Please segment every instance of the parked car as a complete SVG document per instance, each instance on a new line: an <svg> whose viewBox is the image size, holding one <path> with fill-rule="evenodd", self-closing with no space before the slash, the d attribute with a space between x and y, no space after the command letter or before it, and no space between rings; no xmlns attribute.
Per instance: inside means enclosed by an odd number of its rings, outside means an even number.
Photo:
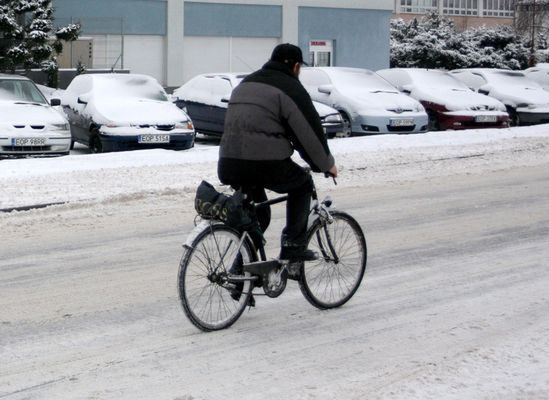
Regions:
<svg viewBox="0 0 549 400"><path fill-rule="evenodd" d="M178 150L191 148L194 144L195 132L191 121L187 114L170 101L165 91L155 79L146 75L132 74L84 74L74 78L62 97L62 105L71 125L74 141L90 146L91 151L96 153L110 151L155 148L164 148Z"/></svg>
<svg viewBox="0 0 549 400"><path fill-rule="evenodd" d="M177 106L185 110L191 118L197 132L207 135L216 136L222 136L226 110L232 91L247 75L246 73L217 73L198 75L179 88L174 91L172 96ZM343 121L338 111L319 103L313 102L320 117L324 130L328 137L333 137L343 131Z"/></svg>
<svg viewBox="0 0 549 400"><path fill-rule="evenodd" d="M446 71L415 68L394 68L377 71L377 73L402 92L419 101L425 108L429 117L429 130L463 129L496 127L507 127L509 123L509 116L503 103L497 100L472 91L466 85Z"/></svg>
<svg viewBox="0 0 549 400"><path fill-rule="evenodd" d="M527 125L543 123L549 123L549 92L543 90L541 86L535 82L527 78L524 72L498 69L489 69L476 68L472 69L464 69L451 71L452 74L463 82L470 88L480 93L497 99L504 103L510 116L512 125Z"/></svg>
<svg viewBox="0 0 549 400"><path fill-rule="evenodd" d="M54 99L49 103L31 80L22 76L0 74L0 156L47 155L68 155L71 141L71 134L68 121L51 106L60 104L60 99Z"/></svg>
<svg viewBox="0 0 549 400"><path fill-rule="evenodd" d="M549 63L540 63L533 67L529 68L524 71L525 75L530 79L538 83L544 90L549 91Z"/></svg>
<svg viewBox="0 0 549 400"><path fill-rule="evenodd" d="M317 67L315 68L302 68L300 76L301 81L314 100L332 107L340 112L344 120L346 135L357 134L402 133L414 133L428 131L428 118L423 106L415 100L399 92L385 80L373 72L365 69L334 67Z"/></svg>

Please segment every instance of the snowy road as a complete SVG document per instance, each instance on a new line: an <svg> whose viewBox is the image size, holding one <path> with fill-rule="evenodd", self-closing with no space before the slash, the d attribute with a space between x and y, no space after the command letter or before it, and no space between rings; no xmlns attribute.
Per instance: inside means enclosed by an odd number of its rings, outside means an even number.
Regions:
<svg viewBox="0 0 549 400"><path fill-rule="evenodd" d="M417 168L405 163L391 163L384 176L396 176L404 168L418 172L401 179L368 182L366 187L350 183L330 192L339 207L352 213L366 229L370 254L365 282L354 298L341 309L321 312L309 306L293 282L279 299L258 298L257 307L246 313L229 331L201 334L186 320L178 304L175 284L181 243L192 224L191 198L175 193L115 199L109 202L55 207L7 216L2 218L0 278L0 399L166 399L170 400L211 399L549 399L549 172L546 149L538 145L529 146L531 153L516 168L496 167L500 156L461 159L458 169L456 160L444 157ZM283 210L277 206L268 238L273 243L282 224ZM520 161L523 153L509 152ZM446 172L426 173L430 169ZM323 182L323 194L329 186Z"/></svg>

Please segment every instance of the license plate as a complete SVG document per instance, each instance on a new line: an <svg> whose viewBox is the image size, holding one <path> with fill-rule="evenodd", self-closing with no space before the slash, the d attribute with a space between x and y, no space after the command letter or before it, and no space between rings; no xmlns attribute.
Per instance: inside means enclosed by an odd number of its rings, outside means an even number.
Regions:
<svg viewBox="0 0 549 400"><path fill-rule="evenodd" d="M407 119L391 119L390 124L390 126L395 127L411 126L415 125L414 120L409 118Z"/></svg>
<svg viewBox="0 0 549 400"><path fill-rule="evenodd" d="M12 138L12 146L42 146L46 144L46 138Z"/></svg>
<svg viewBox="0 0 549 400"><path fill-rule="evenodd" d="M496 122L497 120L497 116L493 115L479 115L475 117L475 122L481 123Z"/></svg>
<svg viewBox="0 0 549 400"><path fill-rule="evenodd" d="M160 135L150 134L146 134L144 135L139 135L138 140L139 143L169 143L170 141L170 135Z"/></svg>

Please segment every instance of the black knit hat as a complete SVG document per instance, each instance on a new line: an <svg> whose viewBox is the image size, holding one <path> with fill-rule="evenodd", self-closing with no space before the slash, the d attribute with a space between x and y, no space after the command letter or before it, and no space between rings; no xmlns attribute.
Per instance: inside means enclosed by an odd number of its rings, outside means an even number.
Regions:
<svg viewBox="0 0 549 400"><path fill-rule="evenodd" d="M273 51L270 60L286 64L291 67L296 63L308 65L308 64L304 62L302 53L301 49L297 46L293 45L289 43L285 43L276 46Z"/></svg>

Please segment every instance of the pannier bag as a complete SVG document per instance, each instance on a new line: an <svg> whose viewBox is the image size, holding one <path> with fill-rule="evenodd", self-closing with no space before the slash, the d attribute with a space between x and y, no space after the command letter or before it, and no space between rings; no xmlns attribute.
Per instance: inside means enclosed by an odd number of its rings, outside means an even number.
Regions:
<svg viewBox="0 0 549 400"><path fill-rule="evenodd" d="M241 191L237 191L231 196L220 193L210 184L206 181L202 181L197 189L195 200L195 209L202 218L219 220L232 227L237 229L241 229L250 226L254 221L249 210L246 209L243 204L244 197Z"/></svg>

